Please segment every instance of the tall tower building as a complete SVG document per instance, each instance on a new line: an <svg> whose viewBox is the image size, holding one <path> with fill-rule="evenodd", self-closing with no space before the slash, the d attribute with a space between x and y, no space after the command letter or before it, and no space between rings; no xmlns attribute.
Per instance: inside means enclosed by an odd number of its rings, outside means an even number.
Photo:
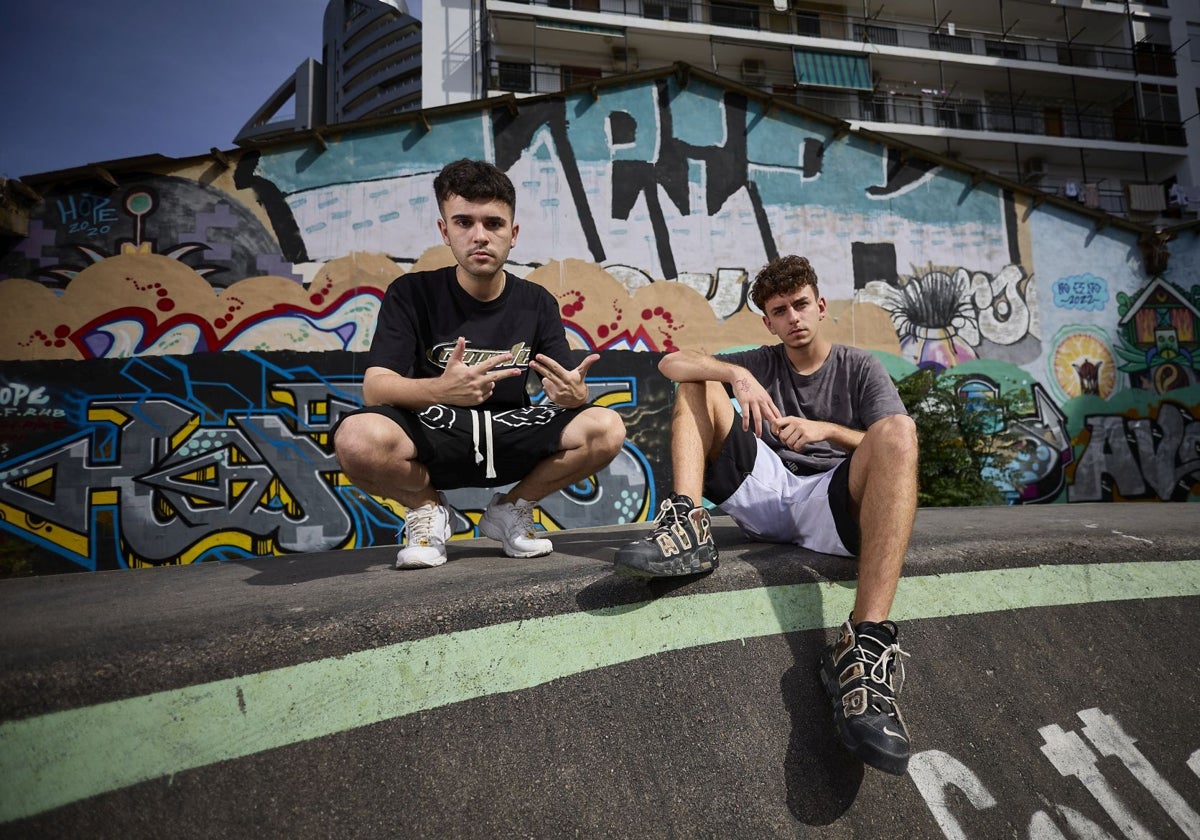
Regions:
<svg viewBox="0 0 1200 840"><path fill-rule="evenodd" d="M274 139L295 131L391 115L422 107L422 41L421 22L410 14L405 0L330 0L324 15L322 61L306 59L247 122L234 140L238 143Z"/></svg>

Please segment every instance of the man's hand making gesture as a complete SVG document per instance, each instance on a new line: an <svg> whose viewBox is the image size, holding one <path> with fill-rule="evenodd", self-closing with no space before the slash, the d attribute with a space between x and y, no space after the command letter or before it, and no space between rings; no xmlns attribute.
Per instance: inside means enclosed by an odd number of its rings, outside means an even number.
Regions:
<svg viewBox="0 0 1200 840"><path fill-rule="evenodd" d="M574 370L568 370L554 360L540 353L530 362L530 367L541 376L546 396L556 405L563 408L575 408L582 405L588 401L588 391L585 379L587 371L600 357L598 353L589 354Z"/></svg>
<svg viewBox="0 0 1200 840"><path fill-rule="evenodd" d="M442 375L437 379L440 397L438 401L448 405L467 407L478 405L491 397L498 382L508 378L522 376L522 371L515 367L497 370L499 366L512 362L512 353L505 353L490 357L475 365L468 365L463 362L465 353L466 339L460 336Z"/></svg>

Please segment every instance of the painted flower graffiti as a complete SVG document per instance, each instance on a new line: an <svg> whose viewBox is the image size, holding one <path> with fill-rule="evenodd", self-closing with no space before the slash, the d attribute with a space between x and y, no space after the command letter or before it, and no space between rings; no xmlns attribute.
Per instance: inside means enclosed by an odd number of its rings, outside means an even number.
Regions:
<svg viewBox="0 0 1200 840"><path fill-rule="evenodd" d="M868 283L862 294L862 299L875 303L890 313L904 355L919 366L945 370L957 364L978 358L977 349L984 338L999 344L1012 345L1030 333L1031 314L1023 295L1024 275L1018 266L1010 265L993 277L983 272L971 273L961 267L952 271L932 268L924 274L900 278L896 284L876 280Z"/></svg>
<svg viewBox="0 0 1200 840"><path fill-rule="evenodd" d="M868 285L869 298L889 312L898 335L902 353L920 367L932 367L940 370L977 358L974 348L979 342L979 329L975 311L971 301L969 277L966 271L960 268L952 274L936 269L918 277L903 278L898 286L876 281Z"/></svg>

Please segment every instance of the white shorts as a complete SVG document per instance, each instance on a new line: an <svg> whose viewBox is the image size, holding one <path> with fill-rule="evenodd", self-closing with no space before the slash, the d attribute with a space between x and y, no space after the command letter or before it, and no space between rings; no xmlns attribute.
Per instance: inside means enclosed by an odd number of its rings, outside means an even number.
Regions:
<svg viewBox="0 0 1200 840"><path fill-rule="evenodd" d="M849 507L848 481L850 457L828 472L798 476L789 471L773 450L750 431L742 429L741 417L736 415L717 461L708 466L705 477L705 496L731 517L748 538L758 541L796 544L812 551L841 556L856 556L859 546L859 529Z"/></svg>

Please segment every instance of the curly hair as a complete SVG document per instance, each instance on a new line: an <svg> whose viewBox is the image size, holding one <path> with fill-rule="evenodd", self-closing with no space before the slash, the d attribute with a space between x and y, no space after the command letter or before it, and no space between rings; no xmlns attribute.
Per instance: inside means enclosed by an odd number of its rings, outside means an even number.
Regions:
<svg viewBox="0 0 1200 840"><path fill-rule="evenodd" d="M491 163L463 158L445 165L434 180L434 190L439 209L451 195L457 195L469 201L486 201L497 200L508 205L515 212L516 199L514 186L507 175Z"/></svg>
<svg viewBox="0 0 1200 840"><path fill-rule="evenodd" d="M776 295L789 295L807 286L812 286L814 296L819 297L817 274L806 257L794 255L775 258L757 274L750 292L751 299L760 310L765 309L766 302Z"/></svg>

